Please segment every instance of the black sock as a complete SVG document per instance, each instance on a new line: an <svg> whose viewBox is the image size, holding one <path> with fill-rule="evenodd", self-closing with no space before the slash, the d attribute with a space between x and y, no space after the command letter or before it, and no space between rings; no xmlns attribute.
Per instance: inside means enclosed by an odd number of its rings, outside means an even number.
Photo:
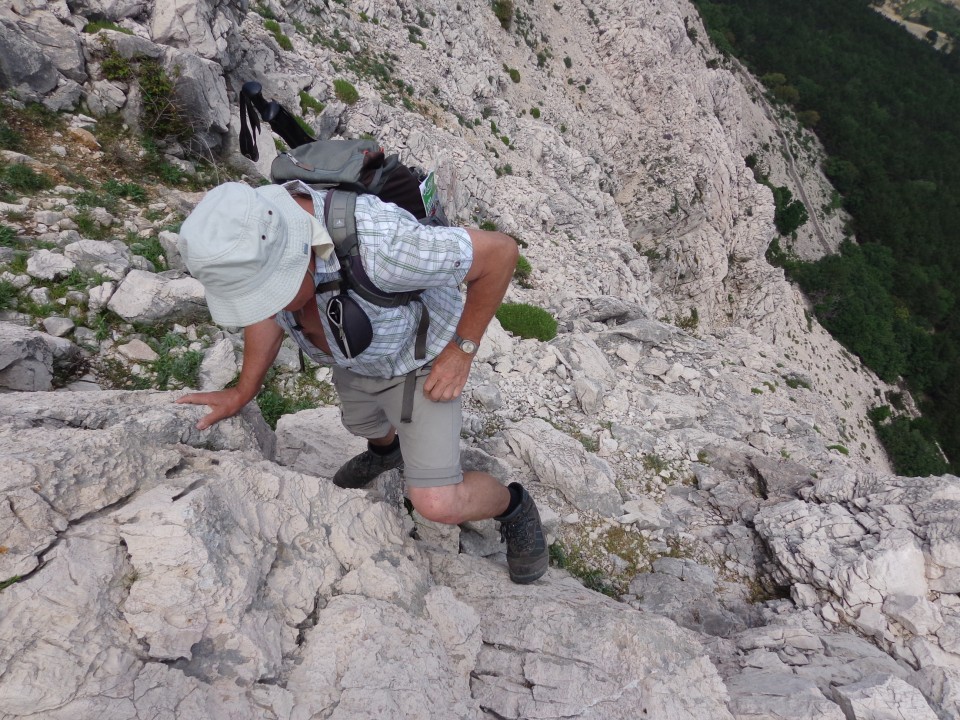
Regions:
<svg viewBox="0 0 960 720"><path fill-rule="evenodd" d="M378 446L368 442L368 448L374 455L384 456L396 451L400 445L399 436L395 435L393 440L389 445L383 446Z"/></svg>
<svg viewBox="0 0 960 720"><path fill-rule="evenodd" d="M507 516L516 510L521 504L523 497L523 487L518 483L514 482L509 485L507 489L509 490L511 497L509 506L503 514L503 516Z"/></svg>

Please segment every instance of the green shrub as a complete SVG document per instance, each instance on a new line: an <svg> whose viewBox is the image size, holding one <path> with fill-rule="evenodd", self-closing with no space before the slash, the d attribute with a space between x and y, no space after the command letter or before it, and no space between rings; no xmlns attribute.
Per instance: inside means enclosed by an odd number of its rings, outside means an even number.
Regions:
<svg viewBox="0 0 960 720"><path fill-rule="evenodd" d="M277 19L276 16L268 6L261 2L256 4L252 9L259 15L267 20L271 20L275 21Z"/></svg>
<svg viewBox="0 0 960 720"><path fill-rule="evenodd" d="M133 62L119 53L111 42L105 40L101 43L105 54L101 64L101 72L107 80L118 82L127 82L133 79L135 72L135 66Z"/></svg>
<svg viewBox="0 0 960 720"><path fill-rule="evenodd" d="M105 192L114 197L122 197L140 203L146 202L148 198L146 190L141 185L131 182L121 182L111 178L104 183L102 187Z"/></svg>
<svg viewBox="0 0 960 720"><path fill-rule="evenodd" d="M15 190L23 192L36 192L54 187L52 180L45 175L34 171L29 165L17 163L3 168L0 177L0 182Z"/></svg>
<svg viewBox="0 0 960 720"><path fill-rule="evenodd" d="M354 105L359 99L359 94L355 87L348 81L344 79L335 79L333 83L334 88L334 92L337 98L348 105Z"/></svg>
<svg viewBox="0 0 960 720"><path fill-rule="evenodd" d="M16 305L16 300L18 293L16 286L5 280L0 280L0 309L13 309Z"/></svg>
<svg viewBox="0 0 960 720"><path fill-rule="evenodd" d="M539 108L535 107L533 107L530 111L531 116L535 119L539 119L541 116L541 112Z"/></svg>
<svg viewBox="0 0 960 720"><path fill-rule="evenodd" d="M14 129L0 118L0 148L15 151L20 151L24 148L22 136Z"/></svg>
<svg viewBox="0 0 960 720"><path fill-rule="evenodd" d="M497 231L497 226L493 221L487 220L483 220L479 225L479 229L483 230L492 231Z"/></svg>
<svg viewBox="0 0 960 720"><path fill-rule="evenodd" d="M549 312L534 306L522 303L504 303L496 312L497 319L506 330L523 338L534 338L544 341L549 341L557 335L557 322Z"/></svg>
<svg viewBox="0 0 960 720"><path fill-rule="evenodd" d="M529 280L532 271L532 267L529 261L521 253L518 257L514 273L514 277L522 287L530 287Z"/></svg>
<svg viewBox="0 0 960 720"><path fill-rule="evenodd" d="M519 72L516 68L511 68L504 63L504 70L508 73L513 83L520 83L521 77Z"/></svg>
<svg viewBox="0 0 960 720"><path fill-rule="evenodd" d="M310 110L314 111L318 114L324 110L325 105L305 91L301 91L299 94L299 98L301 111L305 113Z"/></svg>
<svg viewBox="0 0 960 720"><path fill-rule="evenodd" d="M565 56L563 61L566 68L569 69L572 67L572 60L569 56Z"/></svg>
<svg viewBox="0 0 960 720"><path fill-rule="evenodd" d="M11 227L4 225L0 225L0 247L20 248L20 243L16 231Z"/></svg>
<svg viewBox="0 0 960 720"><path fill-rule="evenodd" d="M143 59L139 63L136 73L137 81L141 91L143 106L140 117L141 126L150 136L161 139L172 137L184 142L193 135L193 130L188 120L186 110L176 98L176 82L179 75L179 69L174 70L174 77L170 76L160 61L152 59Z"/></svg>
<svg viewBox="0 0 960 720"><path fill-rule="evenodd" d="M166 269L164 250L158 238L154 236L148 237L142 237L133 232L128 232L126 238L126 243L134 253L143 257L150 261L159 272Z"/></svg>
<svg viewBox="0 0 960 720"><path fill-rule="evenodd" d="M494 13L504 30L509 30L511 25L514 13L513 0L493 0L492 7Z"/></svg>
<svg viewBox="0 0 960 720"><path fill-rule="evenodd" d="M270 32L281 48L288 51L292 51L293 47L290 38L283 33L278 22L269 19L264 21L264 28L269 32Z"/></svg>
<svg viewBox="0 0 960 720"><path fill-rule="evenodd" d="M300 373L292 382L288 382L286 389L281 387L280 379L276 369L271 369L266 378L263 388L257 397L256 401L267 424L274 430L280 416L318 407L323 404L331 404L334 400L334 390L328 383L315 381L310 375Z"/></svg>

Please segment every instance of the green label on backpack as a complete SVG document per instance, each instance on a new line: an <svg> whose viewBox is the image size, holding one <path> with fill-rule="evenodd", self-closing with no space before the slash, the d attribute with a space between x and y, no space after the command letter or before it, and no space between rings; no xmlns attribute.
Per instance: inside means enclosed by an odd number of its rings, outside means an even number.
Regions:
<svg viewBox="0 0 960 720"><path fill-rule="evenodd" d="M439 198L437 192L437 187L434 172L431 171L427 176L420 184L420 191L427 217L429 217L434 214L439 203Z"/></svg>

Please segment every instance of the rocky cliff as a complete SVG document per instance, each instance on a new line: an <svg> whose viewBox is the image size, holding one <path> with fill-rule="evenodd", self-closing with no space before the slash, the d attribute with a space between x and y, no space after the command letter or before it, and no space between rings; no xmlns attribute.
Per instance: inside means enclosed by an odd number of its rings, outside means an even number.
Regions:
<svg viewBox="0 0 960 720"><path fill-rule="evenodd" d="M66 116L3 161L51 178L50 188L6 198L2 283L13 296L0 328L0 441L0 708L0 717L362 718L379 717L637 718L952 718L960 716L960 554L957 549L959 479L894 477L864 415L888 390L812 321L801 297L763 257L774 232L772 194L755 181L743 158L758 153L773 178L818 207L798 250L812 255L836 244L842 220L819 209L830 191L815 168L816 142L775 125L750 79L714 53L694 9L686 3L517 3L501 22L487 2L269 3L18 0L0 11L0 82L14 90L7 104L36 99ZM118 138L115 117L149 132L158 120L144 69L157 67L174 82L169 100L190 132L149 151L196 188L215 180L200 159L231 159L218 175L259 179L275 150L266 134L257 166L236 156L236 91L252 78L324 136L372 134L410 164L437 169L448 214L462 224L492 223L519 239L533 272L507 299L546 307L559 319L561 333L549 343L512 337L494 323L482 345L467 391L463 463L526 483L543 508L558 566L532 587L510 586L492 522L445 529L406 512L397 476L384 475L370 491L341 491L327 480L357 442L343 434L320 368L309 379L320 408L282 417L274 434L255 408L207 432L192 429L201 409L171 404L178 392L109 390L113 386L176 387L176 359L202 358L195 384L220 387L236 374L239 337L206 321L201 287L181 271L173 229L200 194L146 180L131 170L146 151ZM297 392L296 359L285 350L279 361L279 387Z"/></svg>

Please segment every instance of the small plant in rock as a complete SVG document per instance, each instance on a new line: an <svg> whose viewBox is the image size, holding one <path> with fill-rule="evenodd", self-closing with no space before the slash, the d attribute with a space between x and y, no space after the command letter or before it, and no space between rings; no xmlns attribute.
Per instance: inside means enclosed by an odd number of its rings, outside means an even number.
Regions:
<svg viewBox="0 0 960 720"><path fill-rule="evenodd" d="M0 225L0 247L20 248L21 244L18 238L16 231L11 227L4 225Z"/></svg>
<svg viewBox="0 0 960 720"><path fill-rule="evenodd" d="M139 203L147 202L148 197L146 189L137 183L129 182L122 182L112 178L104 183L102 187L105 192L114 197L124 198Z"/></svg>
<svg viewBox="0 0 960 720"><path fill-rule="evenodd" d="M783 378L786 384L792 389L796 389L801 387L805 389L812 389L808 381L796 376L784 376Z"/></svg>
<svg viewBox="0 0 960 720"><path fill-rule="evenodd" d="M104 29L131 35L135 34L132 31L108 20L96 20L90 22L85 25L82 32L86 34L94 34Z"/></svg>
<svg viewBox="0 0 960 720"><path fill-rule="evenodd" d="M279 23L274 20L265 20L264 27L267 31L271 33L273 37L283 50L289 51L293 50L292 42L288 36L283 33Z"/></svg>
<svg viewBox="0 0 960 720"><path fill-rule="evenodd" d="M15 285L8 281L4 280L0 280L0 309L15 309L18 291Z"/></svg>
<svg viewBox="0 0 960 720"><path fill-rule="evenodd" d="M532 267L529 261L522 254L519 255L514 273L514 277L520 286L526 288L530 288L531 286L530 278L532 271Z"/></svg>
<svg viewBox="0 0 960 720"><path fill-rule="evenodd" d="M509 30L513 19L514 9L513 0L493 0L492 7L494 13L504 30Z"/></svg>
<svg viewBox="0 0 960 720"><path fill-rule="evenodd" d="M27 164L16 163L16 164L0 167L0 187L6 186L7 188L27 193L38 192L53 187L53 181L44 174L36 172Z"/></svg>
<svg viewBox="0 0 960 720"><path fill-rule="evenodd" d="M273 12L268 6L261 2L262 3L258 3L252 8L255 12L266 20L271 20L276 21L276 16Z"/></svg>
<svg viewBox="0 0 960 720"><path fill-rule="evenodd" d="M317 407L335 402L333 388L326 382L318 381L306 374L299 374L285 384L279 372L275 369L271 369L266 378L262 389L256 400L264 419L271 428L275 430L278 419L283 415Z"/></svg>
<svg viewBox="0 0 960 720"><path fill-rule="evenodd" d="M344 79L335 79L333 83L334 88L334 92L337 98L348 105L354 105L359 99L359 94L355 87L348 81Z"/></svg>
<svg viewBox="0 0 960 720"><path fill-rule="evenodd" d="M520 83L521 77L519 72L516 68L511 68L505 64L503 66L504 71L510 76L512 82L516 83Z"/></svg>
<svg viewBox="0 0 960 720"><path fill-rule="evenodd" d="M677 316L674 321L675 326L693 333L698 328L699 320L698 310L695 308L691 308L688 316Z"/></svg>
<svg viewBox="0 0 960 720"><path fill-rule="evenodd" d="M325 105L305 91L301 91L299 94L299 99L301 111L305 113L309 111L313 111L318 114L324 110Z"/></svg>
<svg viewBox="0 0 960 720"><path fill-rule="evenodd" d="M154 236L148 237L143 237L134 232L128 232L126 238L126 243L134 253L143 257L150 261L158 271L166 269L167 265L164 254L164 250L158 238Z"/></svg>
<svg viewBox="0 0 960 720"><path fill-rule="evenodd" d="M658 474L669 468L667 461L655 453L643 455L642 463L644 468L657 474Z"/></svg>
<svg viewBox="0 0 960 720"><path fill-rule="evenodd" d="M533 107L530 111L530 115L535 119L539 119L541 116L541 112L539 108L535 107Z"/></svg>
<svg viewBox="0 0 960 720"><path fill-rule="evenodd" d="M568 69L572 68L572 60L569 56L565 56L563 60L565 67Z"/></svg>
<svg viewBox="0 0 960 720"><path fill-rule="evenodd" d="M135 66L133 62L119 53L113 43L105 39L101 41L102 52L104 56L101 62L101 72L106 79L115 82L127 82L133 79L135 74Z"/></svg>
<svg viewBox="0 0 960 720"><path fill-rule="evenodd" d="M523 338L534 338L546 342L557 336L557 321L550 313L543 309L524 303L505 303L496 311L496 316L504 329Z"/></svg>
<svg viewBox="0 0 960 720"><path fill-rule="evenodd" d="M24 148L23 137L3 119L0 119L0 149L16 151L20 151Z"/></svg>

